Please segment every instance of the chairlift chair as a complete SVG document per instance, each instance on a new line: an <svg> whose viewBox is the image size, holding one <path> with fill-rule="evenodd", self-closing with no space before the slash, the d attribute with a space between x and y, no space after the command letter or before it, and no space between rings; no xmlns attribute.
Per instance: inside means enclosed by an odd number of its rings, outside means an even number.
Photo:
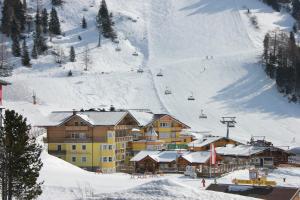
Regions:
<svg viewBox="0 0 300 200"><path fill-rule="evenodd" d="M115 50L116 51L118 52L122 50L121 49L118 45Z"/></svg>
<svg viewBox="0 0 300 200"><path fill-rule="evenodd" d="M139 53L135 52L131 54L134 56L138 56L138 54Z"/></svg>
<svg viewBox="0 0 300 200"><path fill-rule="evenodd" d="M228 127L233 128L231 127L235 127L234 123L228 123Z"/></svg>
<svg viewBox="0 0 300 200"><path fill-rule="evenodd" d="M167 86L165 90L165 95L173 94L172 93L170 89L169 90Z"/></svg>
<svg viewBox="0 0 300 200"><path fill-rule="evenodd" d="M136 71L139 73L143 73L145 71L141 68L140 68Z"/></svg>
<svg viewBox="0 0 300 200"><path fill-rule="evenodd" d="M193 92L188 98L189 101L194 101L195 99L193 95Z"/></svg>
<svg viewBox="0 0 300 200"><path fill-rule="evenodd" d="M206 119L207 117L207 115L203 113L203 110L201 110L201 113L199 117L201 119Z"/></svg>
<svg viewBox="0 0 300 200"><path fill-rule="evenodd" d="M158 78L159 77L162 77L163 75L162 71L161 69L159 73L157 73Z"/></svg>

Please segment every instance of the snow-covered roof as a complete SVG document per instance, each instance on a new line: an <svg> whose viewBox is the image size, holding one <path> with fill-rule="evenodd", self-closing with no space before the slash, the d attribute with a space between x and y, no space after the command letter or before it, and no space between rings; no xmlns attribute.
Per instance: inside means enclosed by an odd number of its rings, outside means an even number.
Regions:
<svg viewBox="0 0 300 200"><path fill-rule="evenodd" d="M210 158L210 151L199 151L197 152L190 152L186 154L185 153L182 157L191 163L206 163Z"/></svg>
<svg viewBox="0 0 300 200"><path fill-rule="evenodd" d="M300 155L300 147L297 147L293 148L290 150L288 151L291 153L298 155Z"/></svg>
<svg viewBox="0 0 300 200"><path fill-rule="evenodd" d="M141 151L132 158L131 159L130 161L134 161L134 162L142 160L144 158L149 155L149 156L158 154L161 152L159 151L151 151L143 150L145 151Z"/></svg>
<svg viewBox="0 0 300 200"><path fill-rule="evenodd" d="M129 110L129 111L134 118L138 121L141 126L145 126L150 123L153 119L154 118L154 114L149 112L145 112L133 110Z"/></svg>
<svg viewBox="0 0 300 200"><path fill-rule="evenodd" d="M217 154L231 156L250 156L261 152L269 148L270 147L262 147L247 145L236 145L238 146L232 145L228 145L225 147L217 147L216 150Z"/></svg>
<svg viewBox="0 0 300 200"><path fill-rule="evenodd" d="M199 139L192 142L187 145L190 147L203 147L208 145L224 137L218 136L210 136L208 137L204 137L203 139Z"/></svg>
<svg viewBox="0 0 300 200"><path fill-rule="evenodd" d="M121 112L102 112L86 111L84 112L77 112L75 115L71 112L53 112L48 116L47 121L47 122L41 124L40 126L56 126L61 124L68 120L73 116L77 116L81 118L92 125L114 125L118 124L118 122L124 118L128 112L123 111Z"/></svg>
<svg viewBox="0 0 300 200"><path fill-rule="evenodd" d="M135 161L135 162L139 161L143 159L147 156L151 157L151 158L157 162L171 162L176 161L176 160L180 155L184 155L189 152L185 151L180 151L182 152L176 151L140 151L138 154L133 157L130 161Z"/></svg>

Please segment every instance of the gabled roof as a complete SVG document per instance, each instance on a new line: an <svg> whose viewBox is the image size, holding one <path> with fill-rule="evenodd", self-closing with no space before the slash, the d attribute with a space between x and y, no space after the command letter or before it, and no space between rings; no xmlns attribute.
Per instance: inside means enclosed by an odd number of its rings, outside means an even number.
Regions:
<svg viewBox="0 0 300 200"><path fill-rule="evenodd" d="M190 163L206 163L210 158L210 151L198 151L196 152L190 152L181 156L183 158L189 162Z"/></svg>
<svg viewBox="0 0 300 200"><path fill-rule="evenodd" d="M201 139L196 140L188 144L189 147L203 147L209 145L214 142L224 138L226 137L216 136L208 136L210 137L205 137Z"/></svg>
<svg viewBox="0 0 300 200"><path fill-rule="evenodd" d="M47 122L41 124L40 126L59 126L65 123L74 117L78 117L80 118L91 125L95 126L96 125L101 126L99 125L108 126L114 126L118 124L128 114L133 117L134 120L138 123L133 116L129 113L125 111L119 111L121 112L116 111L112 112L98 112L92 111L78 112L75 114L72 113L74 112L70 112L66 111L67 112L53 112L48 116L47 121Z"/></svg>
<svg viewBox="0 0 300 200"><path fill-rule="evenodd" d="M247 145L236 145L238 146L232 145L228 145L225 147L217 147L216 150L217 154L221 155L230 156L241 156L248 157L262 152L268 149L270 147L262 147Z"/></svg>
<svg viewBox="0 0 300 200"><path fill-rule="evenodd" d="M138 154L133 157L130 161L137 162L142 160L148 156L154 160L154 161L158 162L167 163L171 162L176 161L176 159L181 155L183 155L189 152L185 151L181 152L175 151L140 151Z"/></svg>
<svg viewBox="0 0 300 200"><path fill-rule="evenodd" d="M154 114L150 112L140 111L133 110L129 110L129 111L137 120L141 126L149 126L153 124L156 121L160 119L165 116L169 116L170 117L174 120L181 124L182 124L188 128L190 128L189 126L182 122L177 119L171 115L167 114Z"/></svg>

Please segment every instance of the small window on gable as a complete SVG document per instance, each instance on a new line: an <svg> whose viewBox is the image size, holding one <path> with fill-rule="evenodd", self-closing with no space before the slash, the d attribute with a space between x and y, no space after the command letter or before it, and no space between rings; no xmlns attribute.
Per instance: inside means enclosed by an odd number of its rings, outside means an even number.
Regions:
<svg viewBox="0 0 300 200"><path fill-rule="evenodd" d="M76 126L80 125L79 124L76 120L75 125Z"/></svg>

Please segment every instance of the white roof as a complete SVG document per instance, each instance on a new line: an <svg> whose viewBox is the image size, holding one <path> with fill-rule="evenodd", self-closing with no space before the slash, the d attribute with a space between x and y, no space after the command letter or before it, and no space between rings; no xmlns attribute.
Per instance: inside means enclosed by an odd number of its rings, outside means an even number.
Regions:
<svg viewBox="0 0 300 200"><path fill-rule="evenodd" d="M247 145L238 145L236 146L232 145L228 145L225 147L217 147L216 150L217 154L223 155L234 156L250 156L261 152L269 148L267 147L262 147Z"/></svg>
<svg viewBox="0 0 300 200"><path fill-rule="evenodd" d="M127 112L121 111L123 112L100 112L90 111L86 111L84 112L77 112L75 115L81 118L89 123L93 125L115 125L126 116ZM73 116L73 112L52 112L48 117L46 123L43 123L39 126L54 126L62 124L64 122L68 119Z"/></svg>
<svg viewBox="0 0 300 200"><path fill-rule="evenodd" d="M154 114L152 113L143 111L129 110L130 114L133 115L134 118L138 121L141 126L145 126L150 123L153 119L154 118Z"/></svg>
<svg viewBox="0 0 300 200"><path fill-rule="evenodd" d="M151 151L143 150L145 151L141 151L132 158L131 159L130 161L134 161L134 162L142 160L144 158L149 155L149 156L158 154L161 152L159 151Z"/></svg>
<svg viewBox="0 0 300 200"><path fill-rule="evenodd" d="M179 151L140 151L137 155L133 157L130 161L139 161L146 157L146 156L150 156L153 159L158 162L171 162L176 161L176 160L180 155L184 155L189 152L185 151L182 151L180 154Z"/></svg>
<svg viewBox="0 0 300 200"><path fill-rule="evenodd" d="M224 137L218 136L207 136L209 137L205 137L201 139L196 140L188 144L189 147L202 147L210 144L211 143L212 143Z"/></svg>
<svg viewBox="0 0 300 200"><path fill-rule="evenodd" d="M182 156L185 159L191 163L206 163L210 158L210 151L200 151L196 152L190 152Z"/></svg>

